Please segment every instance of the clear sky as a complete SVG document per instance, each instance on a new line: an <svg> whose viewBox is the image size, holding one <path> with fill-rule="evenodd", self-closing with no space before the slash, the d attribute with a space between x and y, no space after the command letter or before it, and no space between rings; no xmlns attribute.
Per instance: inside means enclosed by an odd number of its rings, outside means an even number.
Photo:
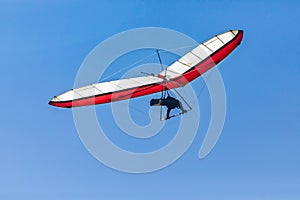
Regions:
<svg viewBox="0 0 300 200"><path fill-rule="evenodd" d="M0 1L0 40L1 92L0 159L0 199L73 199L226 199L299 199L300 195L300 67L299 59L300 11L300 1L177 1L89 1L4 1ZM203 139L209 116L206 89L199 97L199 101L203 103L203 124L190 148L182 157L169 167L156 172L145 174L131 174L115 171L102 164L92 157L81 143L74 124L71 110L51 107L47 103L54 95L72 88L77 71L83 60L95 46L112 35L130 29L149 26L169 28L184 33L200 43L216 34L232 29L241 29L245 31L243 42L228 58L218 65L225 85L227 96L227 116L222 136L209 156L202 160L198 160L198 152ZM108 121L101 121L113 130L109 136L115 141L131 147L121 135L112 122ZM162 144L172 137L171 125L168 130L163 130ZM106 110L110 105L101 105L96 108L99 115L109 115ZM127 62L135 62L134 56L129 56ZM201 82L197 81L193 87L200 87ZM171 59L167 55L163 55L163 59ZM151 145L143 142L151 150Z"/></svg>

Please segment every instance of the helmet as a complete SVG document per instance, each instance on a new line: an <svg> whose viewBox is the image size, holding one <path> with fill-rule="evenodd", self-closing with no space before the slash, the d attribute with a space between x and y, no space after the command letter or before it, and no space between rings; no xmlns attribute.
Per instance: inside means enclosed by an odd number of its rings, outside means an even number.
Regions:
<svg viewBox="0 0 300 200"><path fill-rule="evenodd" d="M151 99L150 102L150 106L153 106L159 104L159 99Z"/></svg>

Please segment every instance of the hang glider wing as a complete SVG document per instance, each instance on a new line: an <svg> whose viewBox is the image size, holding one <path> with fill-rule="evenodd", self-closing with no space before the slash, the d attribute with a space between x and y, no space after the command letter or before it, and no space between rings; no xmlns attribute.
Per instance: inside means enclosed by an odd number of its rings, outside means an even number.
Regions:
<svg viewBox="0 0 300 200"><path fill-rule="evenodd" d="M49 103L54 106L63 107L73 107L91 105L95 104L99 104L122 100L145 95L157 92L162 91L162 84L164 80L161 78L153 76L146 76L140 77L127 79L123 79L114 81L104 82L90 85L82 87L68 91L60 95L54 97Z"/></svg>
<svg viewBox="0 0 300 200"><path fill-rule="evenodd" d="M186 54L162 72L154 76L146 76L99 83L86 86L70 90L62 94L55 96L48 104L59 107L73 107L84 106L107 103L146 95L183 86L203 74L221 61L235 49L240 43L243 37L243 31L239 30L233 30L217 35L203 43L202 43L194 49Z"/></svg>

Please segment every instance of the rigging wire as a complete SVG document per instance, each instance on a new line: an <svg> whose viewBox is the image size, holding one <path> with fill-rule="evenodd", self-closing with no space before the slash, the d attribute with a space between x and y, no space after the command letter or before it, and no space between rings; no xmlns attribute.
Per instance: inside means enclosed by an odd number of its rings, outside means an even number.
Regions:
<svg viewBox="0 0 300 200"><path fill-rule="evenodd" d="M159 60L162 72L164 69L162 63L162 62L158 49L156 49L156 50Z"/></svg>
<svg viewBox="0 0 300 200"><path fill-rule="evenodd" d="M188 103L178 91L174 88L174 90L177 94L184 102L188 107L190 111L191 109L192 111L192 108Z"/></svg>
<svg viewBox="0 0 300 200"><path fill-rule="evenodd" d="M157 52L153 53L137 61L132 64L117 71L107 76L100 80L102 81L102 82L107 80L114 76L115 75L120 73L121 72L129 69L135 65L142 62L143 61L149 58L154 56L154 55L158 53L155 53ZM185 46L171 49L165 50L160 50L161 53L177 50L188 48L194 47L197 45L188 45L190 46Z"/></svg>
<svg viewBox="0 0 300 200"><path fill-rule="evenodd" d="M166 76L164 76L162 87L161 98L165 98L164 87L165 82L166 80ZM162 62L158 49L156 49L156 50L159 60L162 72L163 70L164 72L164 69L162 63ZM162 117L162 106L160 106L160 120L164 119Z"/></svg>

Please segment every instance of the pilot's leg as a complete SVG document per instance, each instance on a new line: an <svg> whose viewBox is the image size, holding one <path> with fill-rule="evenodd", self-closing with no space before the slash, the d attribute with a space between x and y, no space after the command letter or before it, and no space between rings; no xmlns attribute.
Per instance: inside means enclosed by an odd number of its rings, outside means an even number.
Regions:
<svg viewBox="0 0 300 200"><path fill-rule="evenodd" d="M170 115L169 117L171 109L171 108L168 107L167 111L167 115L166 119L170 119Z"/></svg>

